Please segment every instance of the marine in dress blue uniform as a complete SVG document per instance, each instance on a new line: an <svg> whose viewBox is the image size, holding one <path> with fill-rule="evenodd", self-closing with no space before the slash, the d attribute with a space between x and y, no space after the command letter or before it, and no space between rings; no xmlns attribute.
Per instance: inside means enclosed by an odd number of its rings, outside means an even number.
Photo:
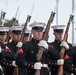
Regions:
<svg viewBox="0 0 76 75"><path fill-rule="evenodd" d="M44 27L46 24L41 22L36 22L31 24L30 25L28 25L32 27L32 31L31 31L33 35L33 37L31 41L27 42L27 43L22 45L21 49L19 50L18 55L16 61L17 66L18 64L19 70L19 75L34 75L36 71L36 70L40 70L41 72L41 68L44 67L48 68L48 62L49 56L47 55L54 55L55 57L59 57L58 53L52 49L50 48L49 47L46 41L42 40L41 41ZM45 54L45 59L44 61L42 56L41 62L38 62L37 59L37 54L41 45L43 47L46 49ZM45 73L47 72L48 75L48 71L44 72L46 71L42 71Z"/></svg>
<svg viewBox="0 0 76 75"><path fill-rule="evenodd" d="M30 36L31 30L27 28L24 35L24 39L23 43L25 43L29 41L30 41Z"/></svg>
<svg viewBox="0 0 76 75"><path fill-rule="evenodd" d="M3 63L1 63L4 68L4 74L7 75L13 75L13 72L15 68L17 65L15 63L15 55L17 51L17 45L16 47L18 40L19 42L21 37L22 31L22 27L20 26L14 26L9 29L12 31L11 38L12 36L12 41L8 43L5 44L5 47L2 46L2 61L1 62Z"/></svg>
<svg viewBox="0 0 76 75"><path fill-rule="evenodd" d="M1 63L2 53L1 45L3 45L4 47L6 37L9 30L9 28L8 27L0 26L0 75L1 75L3 71L1 70L3 70L2 67Z"/></svg>
<svg viewBox="0 0 76 75"><path fill-rule="evenodd" d="M57 51L58 51L60 57L61 48L63 45L64 47L69 46L71 49L72 46L69 42L68 45L65 41L61 46L63 34L65 26L66 25L55 25L53 26L52 27L54 32L53 33L55 37L55 40L52 42L48 44L50 45ZM59 57L60 58L54 59L51 57L50 56L50 60L49 64L51 67L51 75L57 75L58 73L58 69L59 65L64 65L60 63L59 64L57 63L61 61L62 62L62 60L58 60L61 58ZM67 49L66 52L68 51ZM65 46L65 44L66 44L66 45ZM64 62L64 59L63 61Z"/></svg>
<svg viewBox="0 0 76 75"><path fill-rule="evenodd" d="M66 72L73 73L73 75L76 75L76 60L75 62L76 56L76 46L75 46L69 50L65 57L65 61L64 68L66 71Z"/></svg>

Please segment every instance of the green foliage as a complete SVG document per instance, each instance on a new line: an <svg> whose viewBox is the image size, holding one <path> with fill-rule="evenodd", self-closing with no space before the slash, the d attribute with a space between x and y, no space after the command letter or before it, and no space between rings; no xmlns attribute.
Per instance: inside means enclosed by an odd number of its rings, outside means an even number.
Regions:
<svg viewBox="0 0 76 75"><path fill-rule="evenodd" d="M12 25L12 20L8 20L6 19L4 23L4 26L11 27Z"/></svg>
<svg viewBox="0 0 76 75"><path fill-rule="evenodd" d="M13 24L12 20L10 20L6 19L4 23L4 26L11 27ZM17 25L19 25L18 23Z"/></svg>

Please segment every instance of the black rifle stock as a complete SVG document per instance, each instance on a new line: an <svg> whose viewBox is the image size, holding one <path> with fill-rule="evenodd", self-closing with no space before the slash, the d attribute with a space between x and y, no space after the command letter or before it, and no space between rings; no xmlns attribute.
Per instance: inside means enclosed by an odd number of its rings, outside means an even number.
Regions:
<svg viewBox="0 0 76 75"><path fill-rule="evenodd" d="M73 15L70 15L69 21L68 21L67 25L64 36L63 41L67 41L69 29L70 27L70 23L73 19ZM65 49L66 48L62 47L60 55L60 59L63 59L65 54ZM58 75L63 75L63 65L60 65L58 69Z"/></svg>

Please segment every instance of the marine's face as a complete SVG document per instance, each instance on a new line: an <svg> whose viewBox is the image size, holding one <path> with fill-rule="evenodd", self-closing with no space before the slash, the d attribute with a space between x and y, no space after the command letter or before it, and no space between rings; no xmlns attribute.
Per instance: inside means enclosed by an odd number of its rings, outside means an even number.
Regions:
<svg viewBox="0 0 76 75"><path fill-rule="evenodd" d="M21 37L21 34L16 34L12 33L11 38L12 36L12 40L17 42L20 41Z"/></svg>
<svg viewBox="0 0 76 75"><path fill-rule="evenodd" d="M6 36L8 35L4 34L6 35L0 35L0 41L4 42L6 40Z"/></svg>
<svg viewBox="0 0 76 75"><path fill-rule="evenodd" d="M61 41L63 36L63 33L59 33L54 31L53 35L54 34L55 35L55 39L59 41Z"/></svg>
<svg viewBox="0 0 76 75"><path fill-rule="evenodd" d="M41 30L32 30L33 37L37 40L41 40L42 39L43 31Z"/></svg>
<svg viewBox="0 0 76 75"><path fill-rule="evenodd" d="M29 41L29 36L25 37L24 36L24 41L23 42L25 43Z"/></svg>

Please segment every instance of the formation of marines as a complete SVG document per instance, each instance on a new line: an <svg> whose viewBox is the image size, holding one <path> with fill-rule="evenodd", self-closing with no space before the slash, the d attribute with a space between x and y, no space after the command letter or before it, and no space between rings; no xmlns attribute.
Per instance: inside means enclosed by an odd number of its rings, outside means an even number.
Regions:
<svg viewBox="0 0 76 75"><path fill-rule="evenodd" d="M76 60L76 56L75 52L76 54L75 48L76 50L76 46L72 46L72 45L73 44L69 43L63 39L62 39L64 31L65 25L54 25L50 27L53 29L53 33L55 37L55 40L51 42L47 42L49 41L43 39L43 34L44 36L45 29L49 23L46 25L45 23L41 22L34 22L28 25L32 28L31 29L30 31L27 27L25 30L25 32L24 32L24 28L23 26L19 26L15 25L11 27L6 27L2 25L2 17L0 20L0 75L71 75L73 73L75 75L76 75L76 63L75 58ZM61 56L62 49L63 47L65 51L64 56L62 59ZM8 34L10 31L10 38L8 42L7 42L6 38L7 40ZM61 67L60 71L64 71L60 74L59 73L59 68ZM22 42L21 38L22 40L22 34L24 33L23 40ZM41 55L42 50L43 52L42 56L40 59L39 56L41 56ZM41 51L40 53L38 52ZM47 34L49 34L48 32ZM46 37L48 37L47 35Z"/></svg>

